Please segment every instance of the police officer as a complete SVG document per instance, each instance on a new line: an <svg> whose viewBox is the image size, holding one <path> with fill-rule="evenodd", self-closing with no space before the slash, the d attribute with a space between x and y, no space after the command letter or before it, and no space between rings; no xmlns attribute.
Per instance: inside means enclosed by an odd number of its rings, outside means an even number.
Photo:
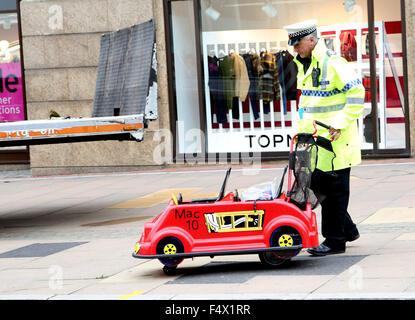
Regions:
<svg viewBox="0 0 415 320"><path fill-rule="evenodd" d="M317 167L313 174L312 184L311 188L326 197L321 202L322 228L322 234L325 239L318 247L307 249L310 254L318 256L345 252L345 245L347 241L353 241L359 238L359 233L348 212L348 208L350 189L350 168L360 163L361 159L357 121L363 112L365 91L360 78L346 60L338 56L325 46L324 40L318 39L317 26L317 20L308 20L284 27L288 33L289 39L288 44L293 47L297 55L294 60L298 67L297 86L301 91L299 103L299 111L300 119L297 124L298 132L314 132L313 120L318 120L328 125L330 129L319 128L319 135L333 140L332 145L336 156L332 164L333 157L325 150L319 147Z"/></svg>

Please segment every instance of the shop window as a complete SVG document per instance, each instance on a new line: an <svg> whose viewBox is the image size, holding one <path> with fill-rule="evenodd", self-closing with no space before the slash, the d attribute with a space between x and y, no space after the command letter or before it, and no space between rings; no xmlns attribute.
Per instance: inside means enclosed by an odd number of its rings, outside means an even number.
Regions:
<svg viewBox="0 0 415 320"><path fill-rule="evenodd" d="M25 120L24 89L22 75L21 52L19 30L19 19L17 11L17 3L20 1L12 0L1 0L0 3L0 122L8 122ZM29 154L27 146L15 146L11 147L4 147L0 148L0 164L25 164L29 163Z"/></svg>
<svg viewBox="0 0 415 320"><path fill-rule="evenodd" d="M200 120L199 98L198 85L198 78L195 37L195 26L193 1L189 0L183 1L171 1L171 25L173 64L175 76L174 83L177 114L177 121L176 125L177 137L177 144L178 153L200 153L202 150L202 136Z"/></svg>
<svg viewBox="0 0 415 320"><path fill-rule="evenodd" d="M377 111L378 119L377 123L378 127L378 149L403 149L406 147L405 110L410 106L405 105L404 70L403 56L402 37L401 1L374 0L374 11L376 42L376 59L377 79L378 97L377 95L378 109ZM374 138L369 135L367 141ZM369 127L373 127L372 123Z"/></svg>
<svg viewBox="0 0 415 320"><path fill-rule="evenodd" d="M182 1L170 1L174 85L177 113L177 139L179 153L197 153L204 147L207 154L252 152L271 153L288 152L291 137L297 132L296 125L299 118L298 107L299 95L296 82L296 64L292 61L296 54L287 42L287 33L283 26L310 19L317 19L320 40L330 49L347 60L364 84L366 93L363 113L358 122L362 152L408 149L406 92L404 74L404 61L401 8L401 1L375 0L324 0L286 1L238 0L229 1L212 0ZM374 17L376 70L371 70L375 74L377 90L375 96L371 91L371 78L369 40L368 3L374 6ZM195 21L193 4L197 4L200 11ZM372 108L375 103L378 119L372 119ZM197 49L200 44L202 63L198 59ZM378 140L376 146L373 141L375 131ZM198 83L202 83L202 93L199 92ZM198 66L202 64L202 72L198 72ZM200 43L195 43L200 33ZM204 103L200 103L200 97L204 97ZM205 131L197 136L201 128ZM202 126L199 121L206 121Z"/></svg>
<svg viewBox="0 0 415 320"><path fill-rule="evenodd" d="M1 13L0 16L0 98L0 121L3 122L19 121L25 119L23 93L22 76L19 35L17 13Z"/></svg>
<svg viewBox="0 0 415 320"><path fill-rule="evenodd" d="M363 76L367 62L363 58L365 42L362 32L368 29L367 16L367 1L363 0L350 1L338 0L305 1L301 3L285 1L248 1L244 0L232 1L201 0L201 20L204 67L207 127L207 148L209 153L222 152L276 152L289 150L289 141L296 131L298 97L296 85L296 65L292 60L296 54L287 42L287 33L283 26L309 19L317 19L321 41L325 41L326 46L347 58L357 73ZM346 36L351 36L355 42L354 51L346 53L342 48L342 39ZM299 6L308 8L300 11ZM233 71L231 67L240 69ZM363 133L361 137L362 143L364 139Z"/></svg>
<svg viewBox="0 0 415 320"><path fill-rule="evenodd" d="M17 9L16 0L1 0L0 5L0 11L15 11Z"/></svg>

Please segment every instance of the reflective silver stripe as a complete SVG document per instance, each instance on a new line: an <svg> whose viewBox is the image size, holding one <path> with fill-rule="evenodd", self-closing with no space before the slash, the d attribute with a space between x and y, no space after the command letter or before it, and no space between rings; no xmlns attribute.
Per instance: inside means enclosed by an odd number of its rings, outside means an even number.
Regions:
<svg viewBox="0 0 415 320"><path fill-rule="evenodd" d="M324 59L322 72L321 85L322 90L326 90L327 86L326 82L327 74L327 70L329 55L328 57L327 53Z"/></svg>
<svg viewBox="0 0 415 320"><path fill-rule="evenodd" d="M304 113L322 113L338 111L343 109L345 105L346 104L340 104L336 105L320 107L304 107Z"/></svg>
<svg viewBox="0 0 415 320"><path fill-rule="evenodd" d="M347 98L346 99L346 104L354 104L359 105L364 104L365 100L364 98L357 98L349 97Z"/></svg>

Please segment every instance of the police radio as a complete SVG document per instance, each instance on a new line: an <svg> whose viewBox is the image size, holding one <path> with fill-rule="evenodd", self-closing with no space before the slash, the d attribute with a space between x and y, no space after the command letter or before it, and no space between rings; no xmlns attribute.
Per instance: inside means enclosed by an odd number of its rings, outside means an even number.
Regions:
<svg viewBox="0 0 415 320"><path fill-rule="evenodd" d="M317 64L317 68L313 68L312 73L312 77L313 87L318 87L319 85L319 76L320 78L321 71L318 65L318 61Z"/></svg>

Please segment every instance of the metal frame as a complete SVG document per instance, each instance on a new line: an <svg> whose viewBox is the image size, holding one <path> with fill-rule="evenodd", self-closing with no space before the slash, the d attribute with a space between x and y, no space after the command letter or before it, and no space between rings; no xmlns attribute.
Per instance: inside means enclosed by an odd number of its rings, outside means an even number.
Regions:
<svg viewBox="0 0 415 320"><path fill-rule="evenodd" d="M143 114L137 115L122 116L63 119L65 118L42 120L31 120L0 123L0 147L5 146L37 145L41 144L58 143L78 141L90 141L115 140L135 140L140 141L143 139L145 123Z"/></svg>
<svg viewBox="0 0 415 320"><path fill-rule="evenodd" d="M206 107L205 106L205 95L203 79L204 79L203 54L201 36L201 17L200 15L201 11L200 0L193 0L194 15L195 23L195 29L196 51L196 57L199 62L197 66L198 82L199 106L200 122L200 129L204 134L205 138L205 142L208 138L206 134L206 116L204 111ZM206 154L206 143L202 141L202 149ZM200 106L203 106L202 109Z"/></svg>
<svg viewBox="0 0 415 320"><path fill-rule="evenodd" d="M164 15L165 35L166 51L167 69L167 80L168 92L169 110L170 130L173 137L176 137L176 129L177 111L175 89L175 78L174 65L173 50L172 31L171 18L171 9L170 0L163 0L163 11ZM177 151L176 141L174 140L172 145L173 159L174 163L176 160L176 149Z"/></svg>
<svg viewBox="0 0 415 320"><path fill-rule="evenodd" d="M375 11L374 0L367 0L369 33L370 59L371 90L372 102L372 125L375 129L373 133L374 145L372 150L366 150L362 151L362 158L383 158L410 157L410 135L409 108L405 108L405 143L406 147L403 149L379 149L378 138L377 103L375 97L377 96L376 75L376 70L374 14ZM173 40L171 34L171 8L170 3L175 0L163 0L164 8L166 47L169 96L170 114L170 128L174 138L177 135L176 131L177 109L175 96L174 75ZM204 133L205 139L209 139L206 135L205 95L203 82L204 76L201 36L200 0L188 0L193 2L195 28L196 54L196 60L200 62L197 66L200 121L200 129ZM408 81L407 60L405 0L400 0L401 10L402 32L403 71L404 77L404 91L405 105L409 107L408 90ZM258 153L260 158L266 160L279 160L288 158L289 152L263 152ZM223 154L219 153L209 154L206 151L206 141L202 147L202 154L205 155L198 160L206 161L213 156L220 159L231 159L231 153ZM185 154L177 153L176 140L173 143L173 162L184 159Z"/></svg>
<svg viewBox="0 0 415 320"><path fill-rule="evenodd" d="M374 16L375 9L374 0L367 0L368 12L369 39L370 55L370 71L371 85L372 107L372 127L376 129L373 132L373 150L365 150L362 154L363 157L374 158L410 157L410 139L409 108L405 108L404 112L405 124L405 142L406 148L402 149L379 149L378 138L379 131L377 117L378 119L377 104L377 92L376 69L376 48L375 39ZM401 10L402 32L403 73L404 75L404 93L405 105L409 107L408 90L407 56L406 36L405 7L405 0L400 0Z"/></svg>
<svg viewBox="0 0 415 320"><path fill-rule="evenodd" d="M404 88L404 102L406 107L404 115L405 119L405 125L406 147L405 151L409 157L411 156L410 152L411 148L410 135L410 128L409 99L408 88L409 90L408 84L409 86L408 80L407 57L407 48L406 25L406 17L405 4L405 0L400 0L401 10L401 18L402 24L401 22L402 32L402 46L403 56Z"/></svg>

